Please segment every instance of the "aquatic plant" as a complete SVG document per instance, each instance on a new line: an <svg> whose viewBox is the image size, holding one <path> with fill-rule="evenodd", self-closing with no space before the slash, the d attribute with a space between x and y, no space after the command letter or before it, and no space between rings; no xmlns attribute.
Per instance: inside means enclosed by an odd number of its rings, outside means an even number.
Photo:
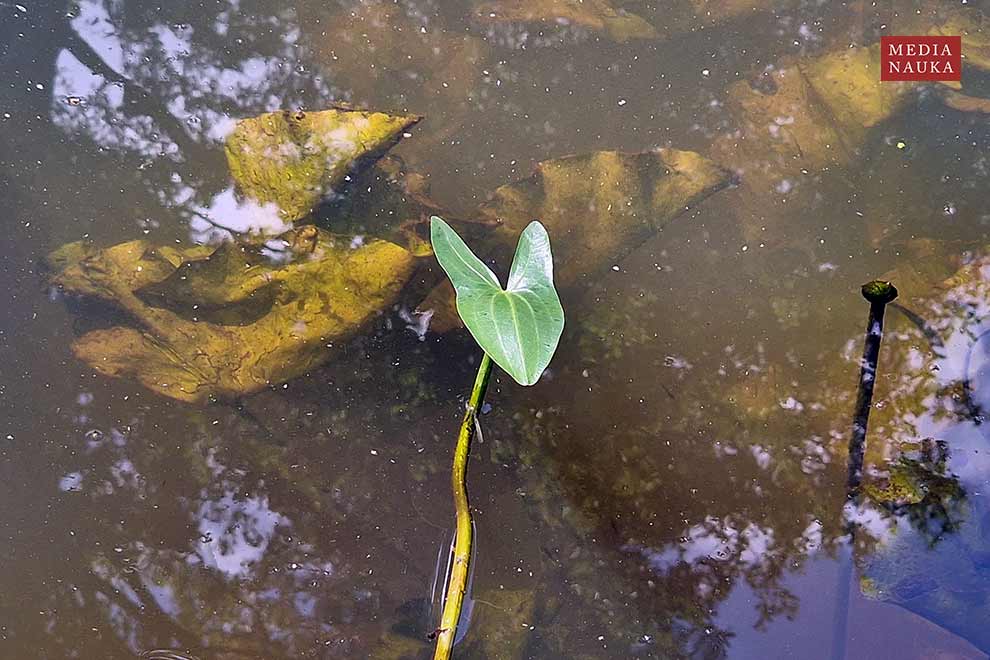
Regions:
<svg viewBox="0 0 990 660"><path fill-rule="evenodd" d="M436 257L454 286L458 315L484 352L458 434L452 470L452 485L456 514L456 526L449 579L440 624L436 631L437 641L434 660L446 660L451 654L468 580L473 539L472 524L466 489L466 469L471 441L478 427L477 412L481 407L491 374L493 361L521 385L531 385L537 382L553 356L564 326L564 312L553 283L553 264L548 234L540 221L531 222L521 234L511 266L507 285L504 289L491 269L477 257L451 227L441 218L431 217L431 240Z"/></svg>

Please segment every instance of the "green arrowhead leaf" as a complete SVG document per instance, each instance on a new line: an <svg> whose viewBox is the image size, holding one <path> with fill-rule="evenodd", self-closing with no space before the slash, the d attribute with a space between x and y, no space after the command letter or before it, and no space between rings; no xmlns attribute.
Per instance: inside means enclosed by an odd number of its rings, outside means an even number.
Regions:
<svg viewBox="0 0 990 660"><path fill-rule="evenodd" d="M452 228L441 218L434 215L431 219L431 241L437 258L455 288L457 309L462 320L483 350L504 370L521 385L532 385L539 379L554 354L564 326L564 313L553 283L553 267L549 238L543 225L535 220L521 234L510 271L507 288L503 289L497 277L468 247Z"/></svg>

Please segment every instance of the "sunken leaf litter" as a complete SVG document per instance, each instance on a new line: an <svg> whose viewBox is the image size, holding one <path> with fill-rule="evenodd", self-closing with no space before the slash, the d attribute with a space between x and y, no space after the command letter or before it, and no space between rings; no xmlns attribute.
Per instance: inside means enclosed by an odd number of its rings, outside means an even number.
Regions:
<svg viewBox="0 0 990 660"><path fill-rule="evenodd" d="M307 216L321 200L339 188L359 160L374 161L401 139L403 132L419 121L419 117L389 115L384 113L342 109L331 109L318 112L273 112L238 122L236 129L226 138L225 151L229 168L240 193L262 204L274 203L283 219L291 222Z"/></svg>
<svg viewBox="0 0 990 660"><path fill-rule="evenodd" d="M264 251L272 249L227 242L206 255L202 246L181 251L133 240L68 261L52 281L67 293L95 300L123 312L134 324L94 330L74 340L73 353L105 376L134 377L151 390L182 401L204 402L214 398L235 398L296 377L329 358L332 345L352 337L382 310L390 306L411 274L415 258L408 250L387 241L372 240L354 248L351 237L332 235L309 226L273 240L280 248L276 259ZM300 247L297 238L308 229L309 236ZM73 245L64 252L82 252Z"/></svg>

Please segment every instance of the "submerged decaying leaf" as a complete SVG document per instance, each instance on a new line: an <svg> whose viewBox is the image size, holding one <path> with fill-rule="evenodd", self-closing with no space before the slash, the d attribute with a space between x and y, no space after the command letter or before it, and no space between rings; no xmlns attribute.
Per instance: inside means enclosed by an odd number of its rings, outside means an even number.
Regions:
<svg viewBox="0 0 990 660"><path fill-rule="evenodd" d="M774 246L786 243L792 231L797 238L806 234L806 230L792 223L793 197L807 194L818 183L821 173L851 162L866 130L863 121L874 123L880 118L847 111L845 124L838 122L804 72L804 67L817 66L823 89L839 102L839 96L852 96L857 88L858 75L850 79L831 75L832 67L842 68L849 59L855 60L860 49L852 49L824 63L785 61L758 82L742 81L729 86L726 106L735 119L735 129L714 139L710 151L711 157L737 174L740 185L730 193L725 205L737 218L745 240Z"/></svg>
<svg viewBox="0 0 990 660"><path fill-rule="evenodd" d="M239 121L236 128L226 139L225 149L229 166L239 192L261 204L275 204L282 219L290 222L308 215L318 203L342 185L345 176L361 163L372 162L402 138L403 132L420 120L415 116L395 116L382 113L339 108L315 112L300 112L279 111Z"/></svg>
<svg viewBox="0 0 990 660"><path fill-rule="evenodd" d="M957 6L949 8L947 20L942 24L926 30L928 34L935 36L961 36L963 44L962 53L964 68L970 67L984 71L990 70L990 21L977 6L966 8Z"/></svg>
<svg viewBox="0 0 990 660"><path fill-rule="evenodd" d="M810 206L815 194L828 179L821 179L823 173L841 169L855 162L863 147L869 130L884 121L909 103L918 83L879 83L879 45L869 47L848 48L813 59L787 59L757 83L741 81L730 86L726 104L736 120L736 129L715 138L710 153L715 161L732 169L739 177L740 184L726 201L738 218L745 240L773 245L787 244L788 239L805 235L807 229L793 222L794 204Z"/></svg>
<svg viewBox="0 0 990 660"><path fill-rule="evenodd" d="M849 163L862 143L868 128L876 125L900 109L907 100L906 94L914 87L914 83L879 83L879 46L852 48L814 59L784 61L759 85L743 81L729 87L727 104L738 122L738 130L717 139L711 148L715 159L741 173L741 186L773 190L781 187L781 182L803 169L808 170Z"/></svg>
<svg viewBox="0 0 990 660"><path fill-rule="evenodd" d="M807 82L827 108L850 148L858 148L863 140L865 131L899 112L911 98L910 93L925 85L925 82L881 82L880 77L880 43L852 48L843 47L816 58L801 60L798 64ZM990 35L983 27L979 15L971 11L948 11L944 23L932 27L928 20L913 18L897 29L901 33L940 36L963 36L964 67L974 70L990 71ZM958 81L939 81L938 86L956 89L962 87Z"/></svg>
<svg viewBox="0 0 990 660"><path fill-rule="evenodd" d="M485 56L486 47L481 39L450 29L438 29L431 20L430 29L423 29L422 16L415 7L386 0L363 0L350 6L341 7L333 3L318 3L300 8L306 24L314 30L309 40L320 62L335 76L337 85L346 81L347 88L356 99L400 98L420 106L438 95L444 106L463 103L480 74L478 63Z"/></svg>
<svg viewBox="0 0 990 660"><path fill-rule="evenodd" d="M870 46L844 49L815 59L798 62L803 79L813 91L813 97L822 101L848 151L853 152L862 144L867 130L900 111L910 99L909 93L917 87L917 83L907 82L880 82L881 61L879 43Z"/></svg>
<svg viewBox="0 0 990 660"><path fill-rule="evenodd" d="M773 245L786 244L790 238L805 236L808 228L794 222L794 207L811 208L816 197L823 194L821 186L836 183L836 179L822 174L846 169L858 163L872 131L911 104L923 89L934 82L880 82L880 47L878 43L851 47L844 43L819 56L803 58L785 58L755 81L741 81L729 87L726 105L735 119L735 128L714 140L710 152L712 159L739 174L740 184L727 202L738 216L745 240ZM986 70L987 64L981 53L986 40L976 13L966 10L946 11L942 23L932 28L929 17L908 16L896 26L902 34L964 34L964 52L970 53L970 40L975 45L964 66ZM959 82L936 83L941 87L959 88Z"/></svg>
<svg viewBox="0 0 990 660"><path fill-rule="evenodd" d="M528 179L500 187L474 216L495 227L487 232L483 223L469 241L482 257L496 260L507 269L518 236L532 219L539 219L553 238L555 261L555 282L560 290L577 289L591 283L592 277L623 258L669 222L730 182L729 173L694 152L661 149L640 153L601 151L544 161ZM453 289L445 281L432 291L420 306L421 310L433 310L432 330L443 332L461 325L453 305Z"/></svg>
<svg viewBox="0 0 990 660"><path fill-rule="evenodd" d="M330 346L355 334L377 313L391 305L413 271L414 258L410 251L382 240L359 241L308 227L291 232L263 247L226 243L208 255L201 246L183 250L136 240L98 251L76 249L74 245L60 250L50 262L63 267L51 281L68 293L103 302L124 312L135 324L91 331L72 344L75 355L105 375L135 377L148 388L176 399L198 403L212 397L231 398L248 394L299 375L328 359Z"/></svg>
<svg viewBox="0 0 990 660"><path fill-rule="evenodd" d="M478 20L487 23L536 23L549 26L560 25L571 25L602 33L616 41L623 42L635 39L650 39L658 37L655 28L641 17L617 8L607 0L499 0L478 6L475 13Z"/></svg>

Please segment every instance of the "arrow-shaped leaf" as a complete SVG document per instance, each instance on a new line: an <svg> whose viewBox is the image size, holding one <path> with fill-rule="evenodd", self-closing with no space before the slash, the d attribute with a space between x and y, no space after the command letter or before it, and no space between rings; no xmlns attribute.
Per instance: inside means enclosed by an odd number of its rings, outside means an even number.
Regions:
<svg viewBox="0 0 990 660"><path fill-rule="evenodd" d="M509 275L508 286L504 290L496 276L468 247L452 228L441 218L434 215L431 219L431 239L436 256L455 288L457 309L462 320L483 350L504 370L521 385L532 385L539 379L554 354L564 326L563 310L553 283L553 267L549 238L543 225L535 220L521 234Z"/></svg>

